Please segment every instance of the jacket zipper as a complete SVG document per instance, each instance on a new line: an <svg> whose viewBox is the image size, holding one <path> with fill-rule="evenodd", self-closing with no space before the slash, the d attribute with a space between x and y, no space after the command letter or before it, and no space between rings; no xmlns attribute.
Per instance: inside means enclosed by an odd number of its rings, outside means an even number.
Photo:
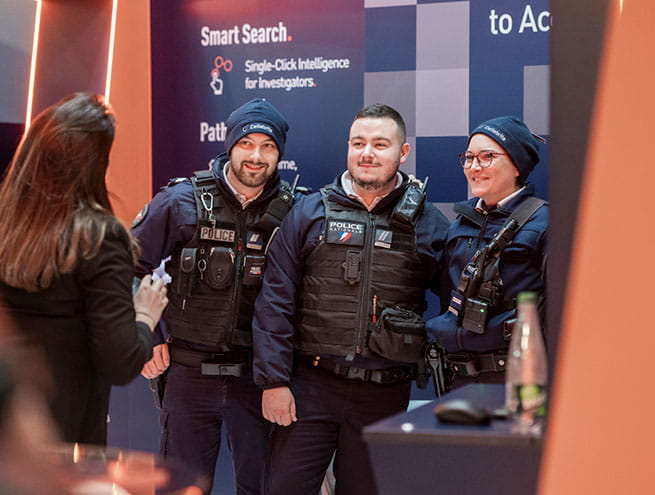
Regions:
<svg viewBox="0 0 655 495"><path fill-rule="evenodd" d="M356 335L356 346L355 350L356 354L361 354L363 350L364 344L363 340L367 332L368 327L370 303L372 301L372 297L369 285L369 267L372 256L372 244L371 240L374 236L375 225L374 216L369 211L368 216L368 225L366 231L364 243L364 249L362 253L362 262L360 266L361 280L360 300L358 320Z"/></svg>
<svg viewBox="0 0 655 495"><path fill-rule="evenodd" d="M230 329L230 339L228 344L232 344L234 340L234 334L236 330L236 326L239 313L239 307L241 288L243 265L244 265L243 246L243 233L245 226L245 215L242 209L241 211L237 211L237 229L238 237L236 247L236 255L234 260L235 266L235 277L232 294L230 308L231 308Z"/></svg>

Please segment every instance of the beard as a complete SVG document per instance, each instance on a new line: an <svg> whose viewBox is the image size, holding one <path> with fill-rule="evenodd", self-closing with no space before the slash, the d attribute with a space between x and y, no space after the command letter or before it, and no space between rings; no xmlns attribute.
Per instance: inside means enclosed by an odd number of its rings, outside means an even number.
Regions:
<svg viewBox="0 0 655 495"><path fill-rule="evenodd" d="M351 174L353 182L361 189L369 192L373 192L387 187L392 184L395 184L398 167L392 171L386 176L381 177L376 179L367 179L360 177L356 177Z"/></svg>
<svg viewBox="0 0 655 495"><path fill-rule="evenodd" d="M238 181L245 186L255 188L263 186L272 176L275 171L275 167L263 162L241 161L238 167L234 166L230 162L230 169ZM245 164L263 167L260 169L255 171L251 171L246 168Z"/></svg>

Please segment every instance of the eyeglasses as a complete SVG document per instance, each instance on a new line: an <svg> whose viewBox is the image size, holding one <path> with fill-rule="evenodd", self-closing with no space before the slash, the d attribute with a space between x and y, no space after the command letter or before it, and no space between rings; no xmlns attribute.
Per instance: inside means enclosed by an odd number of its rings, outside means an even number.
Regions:
<svg viewBox="0 0 655 495"><path fill-rule="evenodd" d="M486 168L491 166L493 161L496 157L502 155L506 155L503 153L488 150L484 150L476 154L470 152L462 153L458 154L459 161L461 165L464 169L470 169L473 165L473 161L477 158L480 168Z"/></svg>

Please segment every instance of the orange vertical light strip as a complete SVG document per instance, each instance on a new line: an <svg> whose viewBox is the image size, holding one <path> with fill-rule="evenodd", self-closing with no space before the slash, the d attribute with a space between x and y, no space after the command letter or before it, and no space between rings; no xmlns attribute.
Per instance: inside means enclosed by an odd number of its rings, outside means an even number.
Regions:
<svg viewBox="0 0 655 495"><path fill-rule="evenodd" d="M108 56L105 90L104 96L107 103L109 104L111 87L111 80L113 67L113 63L115 39L117 15L118 0L113 0L112 9L110 33Z"/></svg>
<svg viewBox="0 0 655 495"><path fill-rule="evenodd" d="M35 17L33 41L28 88L28 96L26 109L25 126L25 132L30 127L33 103L35 79L39 36L42 5L42 0L36 0L37 4L36 8Z"/></svg>

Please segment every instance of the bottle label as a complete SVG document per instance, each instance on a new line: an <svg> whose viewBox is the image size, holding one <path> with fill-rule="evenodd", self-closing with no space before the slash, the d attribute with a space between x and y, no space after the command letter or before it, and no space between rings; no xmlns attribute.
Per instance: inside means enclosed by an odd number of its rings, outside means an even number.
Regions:
<svg viewBox="0 0 655 495"><path fill-rule="evenodd" d="M546 413L546 403L547 395L545 386L536 384L532 384L528 385L515 385L516 411L519 414L525 414L534 415L534 417L544 417Z"/></svg>

